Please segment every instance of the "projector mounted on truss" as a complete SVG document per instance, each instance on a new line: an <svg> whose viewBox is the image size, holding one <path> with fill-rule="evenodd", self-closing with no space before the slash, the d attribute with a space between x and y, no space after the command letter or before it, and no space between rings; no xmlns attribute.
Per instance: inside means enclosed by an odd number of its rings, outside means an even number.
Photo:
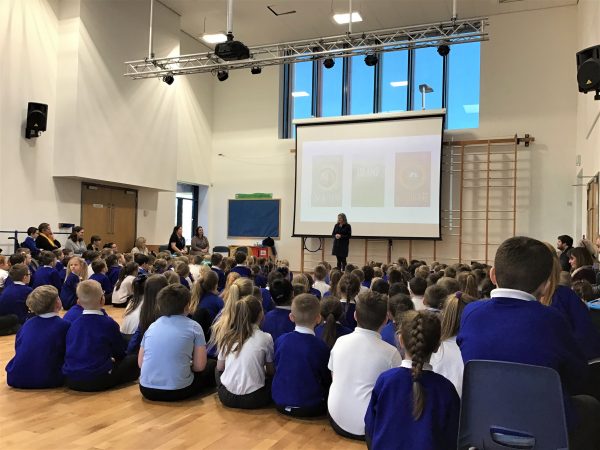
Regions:
<svg viewBox="0 0 600 450"><path fill-rule="evenodd" d="M126 70L125 76L133 79L160 78L168 75L173 76L202 73L222 73L238 69L247 69L329 58L374 55L386 52L432 47L449 46L462 43L488 41L489 37L485 27L489 24L487 17L457 20L455 12L452 19L447 22L353 33L350 26L348 33L341 35L281 43L248 47L241 42L234 40L232 29L232 0L228 0L227 22L228 34L228 41L217 45L214 52L209 52L162 58L155 58L152 49L152 7L150 23L150 46L147 59L125 62Z"/></svg>

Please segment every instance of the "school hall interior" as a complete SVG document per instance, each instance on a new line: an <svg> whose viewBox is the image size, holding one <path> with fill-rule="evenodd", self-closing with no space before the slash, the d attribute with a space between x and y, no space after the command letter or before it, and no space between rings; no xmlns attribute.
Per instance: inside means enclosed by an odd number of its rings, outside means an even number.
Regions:
<svg viewBox="0 0 600 450"><path fill-rule="evenodd" d="M231 237L228 232L228 203L239 194L268 193L280 201L277 255L288 260L291 272L311 271L323 259L335 265L330 239L294 237L296 160L293 120L316 116L447 108L440 190L441 239L351 239L348 262L393 261L400 257L447 263L478 261L491 264L498 244L511 235L524 235L555 244L558 235L595 238L599 235L598 176L600 169L600 101L578 92L576 52L600 44L600 1L594 0L353 0L234 1L233 30L236 38L250 46L345 35L349 25L334 22L332 14L359 10L363 21L352 24L353 33L449 22L455 5L458 19L486 17L486 39L476 43L477 50L459 64L444 66L435 46L419 61L416 48L401 66L407 81L397 104L397 90L385 96L393 79L385 74L387 56L410 51L381 53L367 95L353 94L351 65L336 61L340 79L331 81L320 60L311 73L307 107L300 107L303 95L294 97L294 67L266 65L256 75L248 69L229 70L226 79L212 72L176 75L169 85L162 76L133 80L125 62L148 58L150 11L152 2L152 51L157 58L212 52L215 46L202 40L203 34L226 31L227 5L226 0L4 0L0 2L0 48L5 59L0 94L0 247L6 256L14 250L14 233L47 221L63 243L70 230L58 224L80 224L99 225L93 215L98 204L114 205L103 238L129 250L141 235L154 250L166 244L175 224L186 220L185 231L191 240L192 224L202 226L211 246L253 246L259 237ZM5 371L0 372L0 441L5 448L364 448L364 444L341 438L332 431L326 419L296 421L269 409L242 412L223 407L215 395L173 404L152 403L141 398L138 387L130 385L99 394L84 394L62 389L25 391L7 388ZM472 166L466 167L479 182L469 185L456 162L461 150L491 161L491 153L514 156L507 164L509 191L490 183ZM28 101L48 105L46 130L37 138L24 139ZM14 335L0 337L0 362L3 368L14 354ZM434 87L422 101L418 78ZM121 322L123 311L108 306L109 315ZM352 112L352 98L360 99L368 104ZM470 44L450 44L450 58L460 46ZM469 83L453 90L463 76ZM362 54L352 64L364 66ZM93 197L98 188L106 197ZM365 80L356 78L355 88Z"/></svg>

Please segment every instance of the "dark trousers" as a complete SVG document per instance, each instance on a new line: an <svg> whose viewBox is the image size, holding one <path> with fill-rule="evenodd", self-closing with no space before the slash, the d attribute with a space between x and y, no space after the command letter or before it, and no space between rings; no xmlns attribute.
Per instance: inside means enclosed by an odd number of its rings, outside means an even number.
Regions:
<svg viewBox="0 0 600 450"><path fill-rule="evenodd" d="M578 421L577 425L569 434L569 448L572 450L592 450L600 448L600 433L598 433L598 419L600 416L600 402L594 398L588 395L578 395L571 397L571 403L576 414Z"/></svg>
<svg viewBox="0 0 600 450"><path fill-rule="evenodd" d="M345 270L347 264L346 257L341 257L336 255L337 263L337 268L343 271Z"/></svg>
<svg viewBox="0 0 600 450"><path fill-rule="evenodd" d="M107 390L118 385L134 381L139 377L140 370L137 363L137 355L129 355L120 361L114 363L113 369L109 373L98 376L92 379L84 380L75 380L66 378L65 382L66 386L73 390L85 392L97 392Z"/></svg>
<svg viewBox="0 0 600 450"><path fill-rule="evenodd" d="M344 430L334 421L332 417L328 414L328 417L330 424L335 432L339 435L346 438L354 440L365 441L367 436L363 435L356 435L348 432Z"/></svg>
<svg viewBox="0 0 600 450"><path fill-rule="evenodd" d="M17 333L21 326L21 325L17 316L13 314L7 315L0 315L0 336L12 335Z"/></svg>
<svg viewBox="0 0 600 450"><path fill-rule="evenodd" d="M216 365L216 361L212 360L208 360L205 369L201 372L193 372L194 378L191 384L185 388L174 390L166 390L143 387L140 383L140 391L145 398L152 401L174 402L184 400L193 396L200 394L202 391L215 386L214 373Z"/></svg>
<svg viewBox="0 0 600 450"><path fill-rule="evenodd" d="M317 405L308 407L295 407L280 405L276 406L277 411L283 414L288 416L301 418L312 417L317 417L324 416L327 411L327 406L325 401Z"/></svg>
<svg viewBox="0 0 600 450"><path fill-rule="evenodd" d="M217 391L219 399L223 405L231 408L246 409L259 409L270 405L272 401L271 396L271 380L267 378L265 381L265 386L251 393L243 395L237 395L230 392L220 382L221 371L215 370L215 378L217 385Z"/></svg>
<svg viewBox="0 0 600 450"><path fill-rule="evenodd" d="M112 306L116 308L126 308L129 302L129 300L125 301L127 302L121 303L116 303L116 304L111 302Z"/></svg>

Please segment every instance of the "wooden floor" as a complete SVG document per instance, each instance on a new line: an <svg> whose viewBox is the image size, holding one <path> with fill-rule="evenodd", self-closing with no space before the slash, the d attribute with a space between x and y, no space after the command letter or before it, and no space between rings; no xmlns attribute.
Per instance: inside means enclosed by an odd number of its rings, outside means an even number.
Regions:
<svg viewBox="0 0 600 450"><path fill-rule="evenodd" d="M143 399L136 384L101 393L87 394L74 392L64 388L49 390L18 390L7 387L4 367L14 354L14 336L0 337L0 445L1 449L102 449L172 449L203 448L224 450L235 449L340 449L365 448L363 444L341 438L333 432L325 419L313 420L290 419L277 413L274 409L251 411L232 410L222 406L215 394L174 404L148 402ZM119 322L122 310L108 306L107 311Z"/></svg>

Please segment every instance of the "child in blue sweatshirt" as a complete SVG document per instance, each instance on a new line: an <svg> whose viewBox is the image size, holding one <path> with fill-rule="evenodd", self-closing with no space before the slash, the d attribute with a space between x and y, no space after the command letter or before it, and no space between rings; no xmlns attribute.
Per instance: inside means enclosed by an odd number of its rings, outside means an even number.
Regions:
<svg viewBox="0 0 600 450"><path fill-rule="evenodd" d="M388 302L388 323L382 328L381 333L382 339L386 342L398 348L398 344L396 332L396 321L399 314L410 310L414 310L414 305L409 295L405 294L395 294L397 295L390 296Z"/></svg>
<svg viewBox="0 0 600 450"><path fill-rule="evenodd" d="M272 299L276 306L274 309L265 314L261 329L271 335L274 342L282 335L294 330L294 324L290 319L291 306L293 291L292 286L289 280L282 278L274 279L269 286L269 291Z"/></svg>
<svg viewBox="0 0 600 450"><path fill-rule="evenodd" d="M28 267L24 264L14 264L9 271L9 277L12 283L8 283L0 295L0 316L16 316L18 323L23 324L26 320L28 316L28 309L26 303L27 296L31 293L32 289L28 285L31 275ZM16 332L16 328L13 332Z"/></svg>
<svg viewBox="0 0 600 450"><path fill-rule="evenodd" d="M76 256L73 256L68 262L66 279L61 289L60 294L61 301L64 309L68 310L77 303L77 295L76 290L80 281L87 280L88 274L88 266L84 259Z"/></svg>
<svg viewBox="0 0 600 450"><path fill-rule="evenodd" d="M65 360L63 367L63 372L67 386L73 390L91 392L106 390L120 384L135 380L139 374L136 355L125 356L126 344L121 335L118 324L111 318L105 315L101 310L104 300L102 289L98 282L91 280L80 281L77 287L77 296L79 303L84 309L81 317L73 322L67 334Z"/></svg>
<svg viewBox="0 0 600 450"><path fill-rule="evenodd" d="M114 287L110 280L107 276L108 269L106 264L104 260L100 259L96 259L91 263L93 274L89 279L97 281L101 286L106 299L108 296L112 296L113 289Z"/></svg>
<svg viewBox="0 0 600 450"><path fill-rule="evenodd" d="M236 266L231 269L230 272L238 273L241 277L252 278L252 272L250 268L246 264L247 256L245 253L238 251L235 255Z"/></svg>
<svg viewBox="0 0 600 450"><path fill-rule="evenodd" d="M295 297L292 303L292 308L289 317L295 324L295 330L283 335L275 341L275 374L272 385L272 396L278 411L283 414L295 417L312 417L324 415L327 410L326 404L329 387L331 383L331 375L327 367L330 352L325 342L314 335L314 328L321 320L319 300L313 295L309 294L302 294Z"/></svg>
<svg viewBox="0 0 600 450"><path fill-rule="evenodd" d="M34 289L40 286L47 285L53 286L60 292L63 282L58 272L55 267L57 262L56 255L52 252L43 250L45 251L41 251L38 259L40 266L36 272L36 275L31 286Z"/></svg>
<svg viewBox="0 0 600 450"><path fill-rule="evenodd" d="M62 366L64 362L66 335L70 324L59 317L58 313L62 306L57 289L49 284L35 289L27 298L27 306L36 315L26 322L17 334L15 344L15 355L6 368L8 385L16 388L29 389L51 388L61 386L63 382Z"/></svg>
<svg viewBox="0 0 600 450"><path fill-rule="evenodd" d="M456 449L459 423L460 399L453 384L442 376L433 372L429 362L431 355L439 346L441 331L439 318L433 313L422 311L408 311L402 317L400 343L406 353L400 368L393 368L382 373L375 383L365 417L365 429L368 446L372 449L394 449L447 450Z"/></svg>

